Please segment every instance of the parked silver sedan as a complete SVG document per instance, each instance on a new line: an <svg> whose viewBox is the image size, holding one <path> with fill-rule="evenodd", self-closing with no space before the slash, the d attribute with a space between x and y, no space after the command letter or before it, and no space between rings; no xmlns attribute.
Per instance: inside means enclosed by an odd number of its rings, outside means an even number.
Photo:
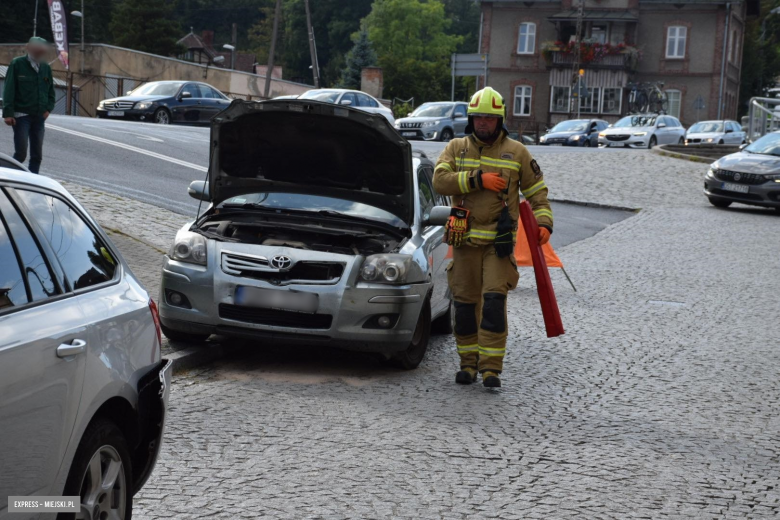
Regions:
<svg viewBox="0 0 780 520"><path fill-rule="evenodd" d="M211 202L206 212L180 230L164 262L160 299L163 332L172 339L201 340L212 334L247 337L271 344L280 341L327 345L386 354L406 369L417 367L424 357L433 318L449 324L446 272L448 246L443 241L443 225L451 213L446 200L432 189L433 164L421 154L414 156L410 146L382 116L330 104L298 99L258 103L236 101L212 122L209 185L197 180L191 185L190 194Z"/></svg>
<svg viewBox="0 0 780 520"><path fill-rule="evenodd" d="M140 489L153 469L161 443L171 374L170 365L161 358L161 334L156 307L106 235L78 202L59 183L42 176L0 167L0 518L53 518L55 514L9 514L8 496L81 496L79 519L131 518L132 496Z"/></svg>
<svg viewBox="0 0 780 520"><path fill-rule="evenodd" d="M742 130L740 125L736 121L726 120L721 120L717 121L704 121L696 123L687 130L685 138L685 146L713 145L728 145L737 146L746 143L746 133Z"/></svg>

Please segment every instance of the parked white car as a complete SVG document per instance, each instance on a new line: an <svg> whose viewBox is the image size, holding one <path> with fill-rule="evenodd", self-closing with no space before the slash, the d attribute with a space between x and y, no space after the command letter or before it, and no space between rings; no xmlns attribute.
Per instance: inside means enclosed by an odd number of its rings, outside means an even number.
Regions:
<svg viewBox="0 0 780 520"><path fill-rule="evenodd" d="M685 130L679 120L673 116L648 114L637 114L624 117L603 131L599 133L599 146L608 147L651 148L657 145L668 144L684 144Z"/></svg>
<svg viewBox="0 0 780 520"><path fill-rule="evenodd" d="M307 99L347 106L371 113L375 113L383 115L392 125L396 122L391 110L386 107L375 98L363 92L359 91L343 89L313 89L299 96L298 99Z"/></svg>
<svg viewBox="0 0 780 520"><path fill-rule="evenodd" d="M171 363L161 358L161 329L156 304L148 295L107 236L77 201L57 181L15 169L0 168L0 518L31 518L51 520L55 514L8 514L8 496L79 496L80 509L75 518L131 519L133 495L143 486L154 467L161 444L171 377Z"/></svg>
<svg viewBox="0 0 780 520"><path fill-rule="evenodd" d="M686 134L685 143L687 146L708 145L739 145L747 143L746 134L737 121L725 120L699 122L690 127Z"/></svg>

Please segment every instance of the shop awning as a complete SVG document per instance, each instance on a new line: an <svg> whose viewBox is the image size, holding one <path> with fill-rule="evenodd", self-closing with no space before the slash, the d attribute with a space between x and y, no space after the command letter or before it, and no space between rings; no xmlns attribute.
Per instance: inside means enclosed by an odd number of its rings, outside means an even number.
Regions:
<svg viewBox="0 0 780 520"><path fill-rule="evenodd" d="M619 22L634 22L638 21L638 14L636 11L624 10L619 11L615 10L585 10L583 14L583 20L588 21ZM554 22L563 21L577 21L578 10L567 10L551 16L549 20Z"/></svg>

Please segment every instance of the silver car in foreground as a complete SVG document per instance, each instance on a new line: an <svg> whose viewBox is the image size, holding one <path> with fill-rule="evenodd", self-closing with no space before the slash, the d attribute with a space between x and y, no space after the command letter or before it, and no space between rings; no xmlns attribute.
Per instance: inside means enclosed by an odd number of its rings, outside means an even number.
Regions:
<svg viewBox="0 0 780 520"><path fill-rule="evenodd" d="M780 213L780 132L774 132L760 138L737 153L728 155L712 163L704 179L704 192L713 206L724 208L735 202L751 205L773 208Z"/></svg>
<svg viewBox="0 0 780 520"><path fill-rule="evenodd" d="M212 121L209 182L195 181L189 191L196 198L204 197L211 203L205 213L179 231L163 265L160 311L164 334L175 340L203 340L211 334L248 337L270 344L286 341L384 353L406 369L417 367L424 357L433 318L439 317L448 324L450 307L446 279L448 247L443 241L443 225L451 213L446 200L432 189L433 164L421 155L414 156L410 146L383 117L335 105L298 99L257 103L237 101Z"/></svg>
<svg viewBox="0 0 780 520"><path fill-rule="evenodd" d="M150 475L160 449L172 368L161 356L161 339L156 305L135 278L107 236L75 199L56 180L0 167L0 518L54 518L54 514L16 514L8 512L8 496L81 496L80 519L131 518L132 498Z"/></svg>

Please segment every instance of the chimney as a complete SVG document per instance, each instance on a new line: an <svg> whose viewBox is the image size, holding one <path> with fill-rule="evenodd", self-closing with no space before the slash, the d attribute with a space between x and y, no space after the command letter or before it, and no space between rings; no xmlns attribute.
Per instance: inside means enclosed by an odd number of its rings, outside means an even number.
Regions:
<svg viewBox="0 0 780 520"><path fill-rule="evenodd" d="M214 36L214 31L212 30L203 30L202 33L202 40L203 40L206 47L211 47L213 46Z"/></svg>
<svg viewBox="0 0 780 520"><path fill-rule="evenodd" d="M360 90L378 99L382 99L383 89L383 72L382 68L376 67L366 67L361 70L361 85Z"/></svg>

